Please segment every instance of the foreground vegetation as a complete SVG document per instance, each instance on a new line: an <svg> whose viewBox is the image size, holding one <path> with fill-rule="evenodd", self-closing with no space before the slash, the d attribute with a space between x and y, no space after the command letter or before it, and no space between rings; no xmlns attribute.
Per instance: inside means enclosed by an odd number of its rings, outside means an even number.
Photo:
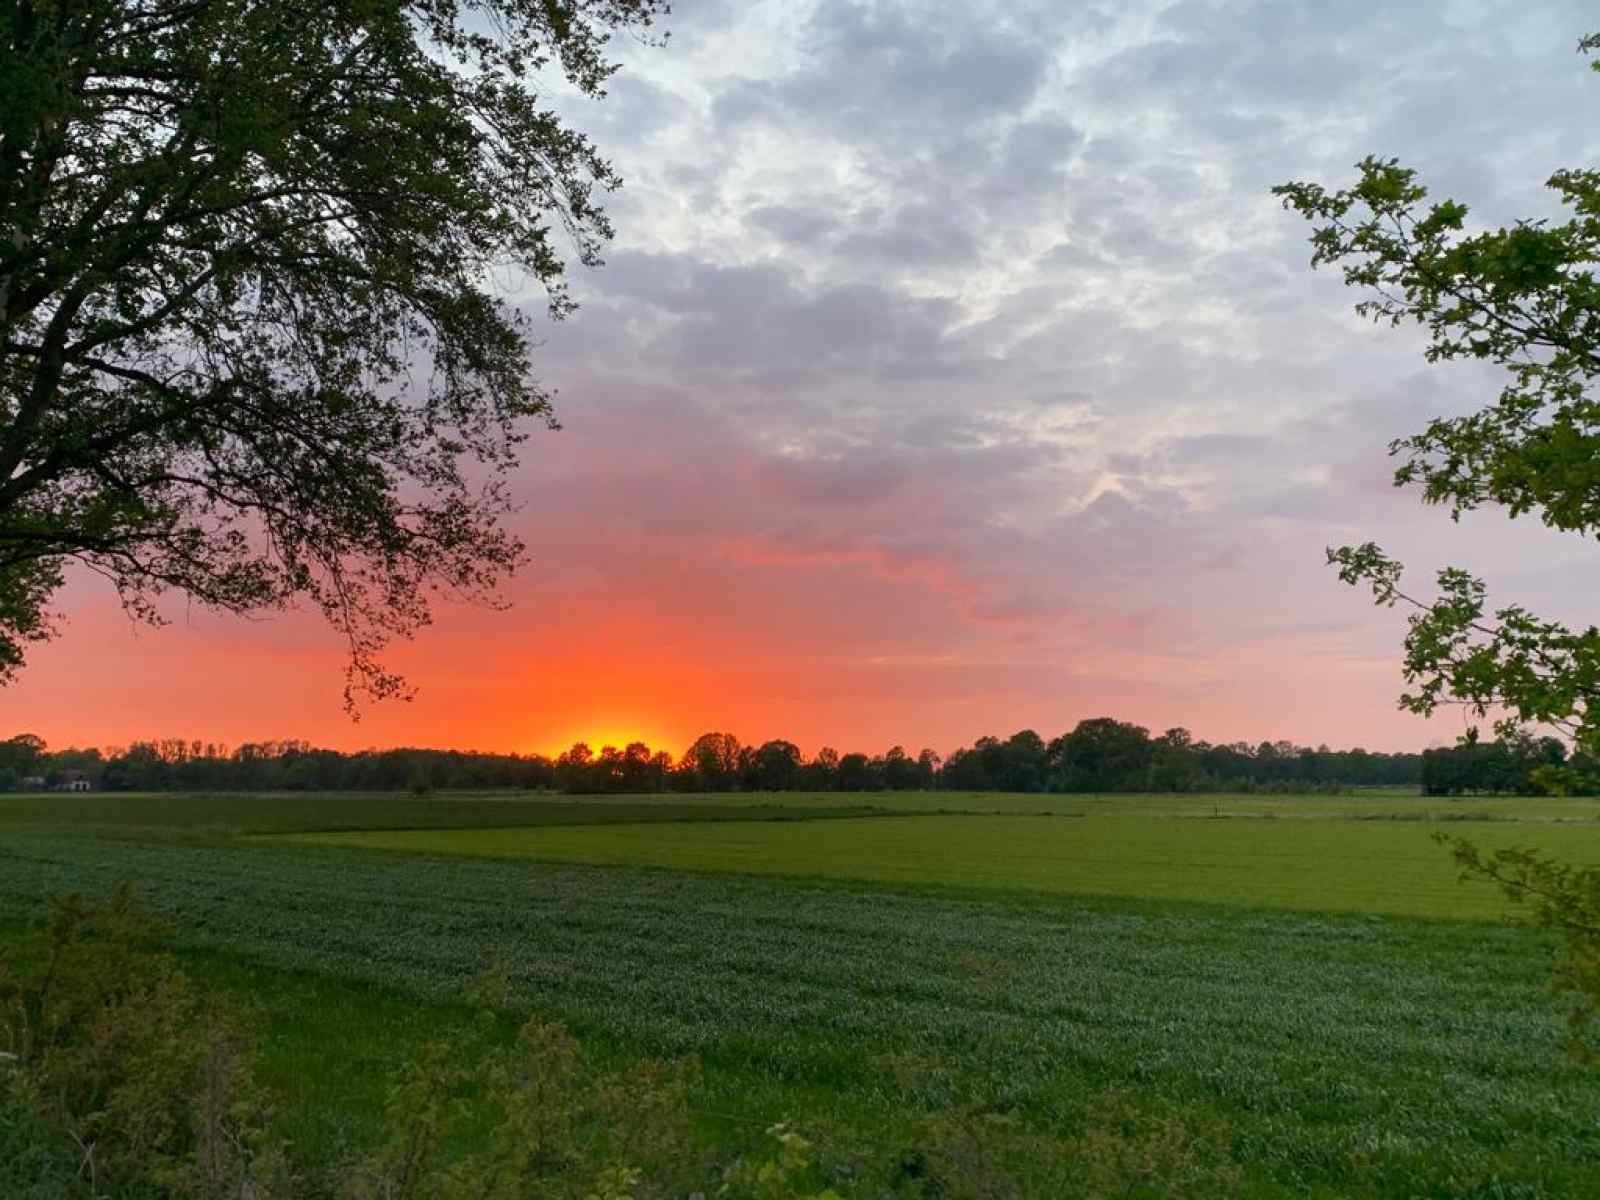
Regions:
<svg viewBox="0 0 1600 1200"><path fill-rule="evenodd" d="M0 947L19 964L52 896L73 890L104 898L127 880L170 930L162 942L200 991L226 1000L258 1034L255 1079L273 1099L268 1131L291 1144L305 1195L333 1194L394 1135L389 1086L438 1043L462 1104L438 1148L443 1161L487 1153L499 1121L487 1080L528 1021L576 1036L588 1088L656 1064L679 1080L688 1133L677 1154L709 1196L732 1171L777 1161L769 1126L785 1120L814 1143L794 1193L856 1196L1158 1195L1585 1196L1600 1169L1600 1078L1563 1055L1560 1017L1543 991L1550 946L1537 934L1494 920L1423 919L1337 911L1371 907L1398 860L1432 861L1433 891L1411 911L1488 915L1499 901L1455 884L1450 864L1423 820L1324 821L1342 798L1230 801L1275 807L1283 819L1202 819L1197 803L1176 801L1158 817L1139 800L1085 800L1081 816L898 816L842 821L818 796L757 821L733 797L657 802L370 797L129 797L0 799ZM439 843L405 853L301 843L317 829L380 829L386 817L399 839L502 839L485 822L579 845L623 838L674 861L643 869L439 853ZM1504 801L1473 834L1598 846L1593 803L1549 800L1524 823ZM1049 838L1096 838L1096 856L1065 860L1085 885L1046 875ZM1280 878L1332 864L1284 910L1269 867L1299 845ZM1361 800L1369 816L1423 817L1440 803L1395 795ZM813 878L755 875L765 853ZM604 1155L564 1179L593 1190ZM1249 856L1225 888L1216 869L1231 855ZM1162 901L1189 888L1229 904ZM993 850L990 878L974 872L977 846ZM1080 1164L1047 1183L1046 1162ZM1348 839L1342 861L1328 853L1327 838Z"/></svg>
<svg viewBox="0 0 1600 1200"><path fill-rule="evenodd" d="M696 1106L700 1070L691 1060L628 1062L587 1051L561 1026L532 1017L514 1028L504 1014L505 982L492 975L474 983L466 1004L430 1004L312 976L255 972L287 1019L289 997L305 1004L293 1013L292 1047L326 1055L299 1078L324 1106L313 1110L302 1092L284 1121L270 1109L273 1054L260 1056L219 1000L241 987L240 974L209 970L210 994L202 997L159 955L138 944L149 934L121 891L105 909L89 910L74 898L55 904L44 935L22 938L18 977L0 977L0 1008L25 1018L20 1050L0 1080L0 1185L7 1196L192 1196L212 1200L334 1194L361 1200L569 1197L599 1200L714 1194L727 1200L842 1200L842 1195L924 1197L979 1195L1129 1196L1237 1194L1242 1174L1219 1142L1199 1140L1186 1119L1112 1092L1097 1098L1073 1134L1036 1134L1000 1114L966 1111L900 1120L894 1142L826 1130L822 1149L782 1122L764 1126L747 1115ZM382 1085L358 1138L301 1149L327 1129L295 1127L295 1115L351 1114L351 1079ZM746 1149L735 1154L697 1130L697 1123L732 1127ZM327 1088L339 1064L369 1068ZM396 1044L397 1031L428 1040Z"/></svg>

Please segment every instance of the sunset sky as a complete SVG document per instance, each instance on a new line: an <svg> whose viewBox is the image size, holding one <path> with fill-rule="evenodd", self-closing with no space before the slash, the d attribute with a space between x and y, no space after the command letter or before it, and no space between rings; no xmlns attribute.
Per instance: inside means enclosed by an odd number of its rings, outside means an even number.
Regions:
<svg viewBox="0 0 1600 1200"><path fill-rule="evenodd" d="M79 576L58 599L65 629L0 696L0 735L30 729L57 746L182 735L229 741L292 737L341 748L408 743L525 751L639 738L677 752L709 728L844 750L954 746L1032 726L1047 737L1101 714L1217 740L1279 738L1400 750L1454 739L1459 716L1423 721L1395 712L1402 614L1376 608L1323 565L1325 545L1373 539L1410 564L1415 585L1446 562L1485 572L1496 595L1566 619L1592 620L1600 566L1591 544L1487 512L1457 524L1389 486L1388 440L1493 397L1493 374L1424 364L1417 334L1360 323L1336 272L1309 272L1306 226L1267 193L1289 178L1344 184L1367 153L1397 156L1490 223L1554 212L1540 184L1557 167L1597 161L1600 84L1573 49L1600 19L1582 3L1163 2L680 2L666 49L630 45L606 101L568 107L628 180L611 207L620 234L602 270L573 276L582 311L542 331L533 372L558 390L562 432L535 434L516 482L533 565L508 589L506 611L441 606L433 629L389 657L421 688L416 700L343 716L338 638L307 614L245 622L173 605L168 628L134 628L99 581Z"/></svg>

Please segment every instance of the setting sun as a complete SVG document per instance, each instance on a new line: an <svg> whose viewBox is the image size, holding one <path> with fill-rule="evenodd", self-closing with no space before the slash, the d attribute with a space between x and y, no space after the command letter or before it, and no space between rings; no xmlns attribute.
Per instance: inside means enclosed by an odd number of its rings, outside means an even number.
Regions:
<svg viewBox="0 0 1600 1200"><path fill-rule="evenodd" d="M677 739L638 725L604 724L575 731L572 735L541 751L555 756L579 742L587 744L596 755L605 747L612 746L620 750L635 742L645 743L653 753L664 749L676 759L684 747L677 745Z"/></svg>

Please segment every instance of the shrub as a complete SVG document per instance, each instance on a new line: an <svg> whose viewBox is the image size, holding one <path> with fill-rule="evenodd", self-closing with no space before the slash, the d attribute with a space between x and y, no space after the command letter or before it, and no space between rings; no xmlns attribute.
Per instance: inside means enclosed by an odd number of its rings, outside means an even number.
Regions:
<svg viewBox="0 0 1600 1200"><path fill-rule="evenodd" d="M167 958L149 948L155 928L137 909L125 888L106 907L91 908L75 895L54 902L46 927L18 958L30 967L0 972L0 1010L9 1068L3 1081L6 1135L0 1174L21 1195L73 1197L165 1195L209 1200L249 1192L264 1200L277 1188L281 1157L265 1136L266 1110L250 1081L249 1044L236 1022L197 995Z"/></svg>

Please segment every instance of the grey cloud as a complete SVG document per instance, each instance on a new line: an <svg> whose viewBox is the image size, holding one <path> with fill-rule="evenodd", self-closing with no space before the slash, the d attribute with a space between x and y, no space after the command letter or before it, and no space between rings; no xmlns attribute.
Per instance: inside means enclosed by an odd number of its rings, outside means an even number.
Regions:
<svg viewBox="0 0 1600 1200"><path fill-rule="evenodd" d="M607 290L597 304L610 307L612 316L626 320L629 300L648 307L656 318L640 349L648 357L662 357L684 371L793 371L793 381L813 380L846 364L871 371L949 359L943 332L954 322L957 312L947 300L915 298L873 285L845 284L810 287L780 264L766 263L721 267L682 256L630 254L616 256L606 271Z"/></svg>
<svg viewBox="0 0 1600 1200"><path fill-rule="evenodd" d="M1020 122L1009 131L998 154L996 167L986 182L985 194L990 200L1010 196L1033 197L1043 194L1058 193L1065 185L1065 171L1086 143L1085 135L1080 128L1057 116Z"/></svg>
<svg viewBox="0 0 1600 1200"><path fill-rule="evenodd" d="M1372 0L1358 0L1357 4L1329 5L1303 2L1241 4L1186 0L1161 11L1156 40L1126 51L1100 82L1103 87L1165 94L1185 100L1191 109L1260 111L1321 110L1368 84L1371 75L1345 35L1351 31L1393 48L1405 44L1407 32L1394 17L1395 6ZM1414 29L1426 29L1432 24L1426 12L1418 12Z"/></svg>
<svg viewBox="0 0 1600 1200"><path fill-rule="evenodd" d="M838 506L857 507L885 499L901 489L906 483L907 465L879 458L858 456L839 460L782 458L768 460L759 468L758 477L770 485L782 498L825 507Z"/></svg>
<svg viewBox="0 0 1600 1200"><path fill-rule="evenodd" d="M1058 268L1070 270L1076 268L1097 270L1110 269L1112 262L1088 247L1081 238L1057 243L1040 260L1042 266L1053 269Z"/></svg>
<svg viewBox="0 0 1600 1200"><path fill-rule="evenodd" d="M656 134L686 117L691 109L689 104L669 90L631 73L621 73L608 82L605 102L582 114L585 125L596 130L597 139L621 139L631 143L647 142Z"/></svg>
<svg viewBox="0 0 1600 1200"><path fill-rule="evenodd" d="M837 241L837 250L843 254L869 257L901 265L968 263L977 258L978 246L967 214L951 205L916 200L898 209L884 219L871 223L859 223L856 230Z"/></svg>
<svg viewBox="0 0 1600 1200"><path fill-rule="evenodd" d="M814 68L783 81L779 89L793 103L812 112L819 108L858 138L908 122L969 120L1014 110L1029 99L1041 81L1049 58L1045 48L1021 35L1006 36L988 20L962 29L930 18L925 10L907 5L829 0L817 8L809 29Z"/></svg>
<svg viewBox="0 0 1600 1200"><path fill-rule="evenodd" d="M1040 407L1053 408L1073 408L1087 411L1092 408L1093 396L1089 393L1071 390L1049 390L1030 393L1029 399Z"/></svg>
<svg viewBox="0 0 1600 1200"><path fill-rule="evenodd" d="M742 124L759 119L782 120L786 111L778 92L768 81L746 80L733 80L719 92L712 104L712 112L715 125L723 131L732 131Z"/></svg>
<svg viewBox="0 0 1600 1200"><path fill-rule="evenodd" d="M1210 433L1176 438L1165 447L1173 458L1181 462L1217 466L1236 465L1241 462L1259 462L1270 457L1278 447L1275 439L1263 435Z"/></svg>
<svg viewBox="0 0 1600 1200"><path fill-rule="evenodd" d="M809 246L836 232L841 224L832 213L818 209L787 205L764 205L749 212L746 217L750 222L788 243L800 246Z"/></svg>

